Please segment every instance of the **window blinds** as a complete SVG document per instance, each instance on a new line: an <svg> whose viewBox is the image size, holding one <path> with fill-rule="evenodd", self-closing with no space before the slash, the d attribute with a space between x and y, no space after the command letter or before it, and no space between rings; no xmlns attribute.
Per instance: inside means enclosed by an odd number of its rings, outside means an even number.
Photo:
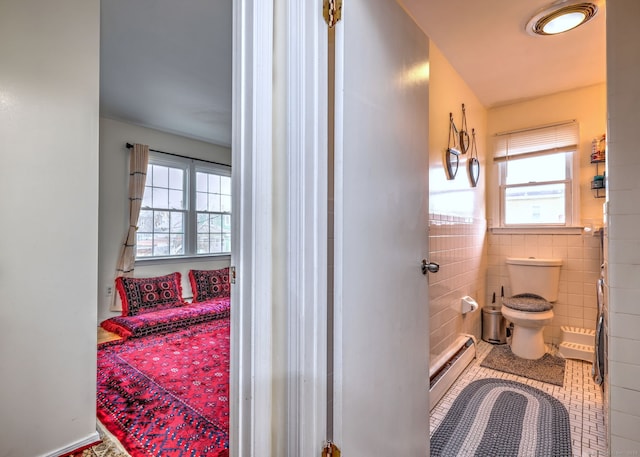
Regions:
<svg viewBox="0 0 640 457"><path fill-rule="evenodd" d="M494 162L501 162L509 159L531 157L555 153L576 151L579 140L578 122L574 121L568 121L554 125L503 133L496 134L495 139L495 147Z"/></svg>

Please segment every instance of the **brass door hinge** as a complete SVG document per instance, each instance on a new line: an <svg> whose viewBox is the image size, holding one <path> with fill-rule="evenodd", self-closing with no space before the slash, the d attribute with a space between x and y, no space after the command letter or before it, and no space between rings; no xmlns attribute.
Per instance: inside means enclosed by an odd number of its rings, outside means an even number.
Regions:
<svg viewBox="0 0 640 457"><path fill-rule="evenodd" d="M231 284L235 284L236 282L236 270L235 266L231 266L230 269L230 282Z"/></svg>
<svg viewBox="0 0 640 457"><path fill-rule="evenodd" d="M329 28L332 28L340 21L342 13L342 0L324 0L323 7L323 15L327 24L328 24Z"/></svg>
<svg viewBox="0 0 640 457"><path fill-rule="evenodd" d="M341 452L335 444L330 441L328 441L326 445L324 447L322 451L321 457L339 457L341 456Z"/></svg>

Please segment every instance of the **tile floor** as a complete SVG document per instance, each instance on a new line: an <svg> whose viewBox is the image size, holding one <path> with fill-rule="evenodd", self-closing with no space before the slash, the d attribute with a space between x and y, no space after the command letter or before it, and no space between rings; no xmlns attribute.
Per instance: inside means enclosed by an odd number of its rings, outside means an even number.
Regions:
<svg viewBox="0 0 640 457"><path fill-rule="evenodd" d="M564 387L557 386L486 368L479 365L491 349L493 345L479 340L477 348L477 357L465 370L441 400L433 409L430 414L430 436L434 433L458 394L470 383L475 380L485 378L499 378L517 381L537 388L553 396L563 403L569 413L571 424L573 457L604 457L608 455L607 450L602 393L601 388L594 383L591 377L591 363L568 359L566 363Z"/></svg>

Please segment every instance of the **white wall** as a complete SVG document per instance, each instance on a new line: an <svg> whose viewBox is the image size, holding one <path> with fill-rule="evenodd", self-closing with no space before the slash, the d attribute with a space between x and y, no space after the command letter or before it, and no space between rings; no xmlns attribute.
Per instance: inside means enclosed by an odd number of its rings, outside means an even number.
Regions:
<svg viewBox="0 0 640 457"><path fill-rule="evenodd" d="M436 45L431 40L430 51L430 92L429 109L430 113L429 130L430 134L429 147L429 173L430 213L453 215L469 218L485 219L486 155L485 146L487 135L487 111L466 83L451 65ZM462 128L462 103L465 104L467 124L470 136L472 127L476 130L479 158L481 165L481 174L476 188L471 187L467 172L467 161L469 154L461 155L458 172L454 180L447 179L443 157L448 144L449 126L449 113L453 114L455 124L458 129Z"/></svg>
<svg viewBox="0 0 640 457"><path fill-rule="evenodd" d="M99 213L99 235L98 322L121 313L110 310L110 298L106 293L107 287L114 285L116 263L125 232L128 225L128 181L129 151L125 146L127 142L147 144L154 149L227 164L231 164L231 152L229 148L187 138L106 118L100 118L100 190ZM146 277L166 274L177 271L182 273L183 293L185 297L191 297L191 288L187 277L189 269L209 269L222 268L229 265L229 256L223 256L214 260L197 258L160 264L139 262L135 268L134 277Z"/></svg>
<svg viewBox="0 0 640 457"><path fill-rule="evenodd" d="M462 316L459 306L461 298L466 295L473 296L482 306L485 294L485 269L484 264L486 221L485 217L486 159L486 110L471 90L449 63L435 44L431 40L430 51L429 138L429 241L430 261L440 263L440 273L429 275L430 341L431 363L462 333L470 333L481 338L481 310ZM460 157L459 169L454 180L447 180L443 159L448 140L449 112L453 113L456 126L461 130L462 102L465 106L468 130L475 128L481 172L477 187L471 187L467 172L467 160L469 153Z"/></svg>
<svg viewBox="0 0 640 457"><path fill-rule="evenodd" d="M97 439L95 419L96 313L98 215L99 2L95 0L65 0L55 1L22 0L0 2L0 156L0 212L2 219L0 242L0 323L0 455L7 457L56 455Z"/></svg>
<svg viewBox="0 0 640 457"><path fill-rule="evenodd" d="M640 117L640 89L637 84L640 79L640 29L636 26L640 15L640 3L636 0L615 0L607 3L608 153L607 171L608 177L608 239L609 315L609 396L604 395L610 409L609 423L611 455L636 455L640 454L640 340L640 241L640 179L640 155L638 149L638 121Z"/></svg>
<svg viewBox="0 0 640 457"><path fill-rule="evenodd" d="M487 148L490 156L493 146L493 138L496 133L549 124L574 119L579 122L579 162L580 204L581 222L602 225L602 209L603 199L594 198L594 192L590 187L593 177L596 173L596 166L590 163L591 143L594 138L599 137L606 131L606 84L600 84L493 108L488 111L487 129L488 139ZM490 181L497 182L496 167L490 161L487 170ZM493 212L494 201L489 198L488 209ZM491 196L493 188L489 187L486 192Z"/></svg>
<svg viewBox="0 0 640 457"><path fill-rule="evenodd" d="M505 261L506 257L550 257L562 259L558 301L554 304L554 318L551 324L545 328L545 342L557 344L561 342L561 326L595 329L596 313L596 282L599 277L600 256L599 239L590 233L586 235L566 234L488 234L487 299L495 292L499 295L501 287L505 286L505 295L510 295L510 286ZM604 199L596 197L590 186L597 169L590 161L591 141L606 132L606 88L605 83L493 108L488 111L488 140L487 149L490 155L493 146L492 139L496 133L574 119L578 121L580 134L578 153L579 163L580 223L597 227L602 226L602 206ZM490 186L487 190L488 207L492 211L497 202L497 186ZM497 167L489 162L488 174L490 182L497 182Z"/></svg>

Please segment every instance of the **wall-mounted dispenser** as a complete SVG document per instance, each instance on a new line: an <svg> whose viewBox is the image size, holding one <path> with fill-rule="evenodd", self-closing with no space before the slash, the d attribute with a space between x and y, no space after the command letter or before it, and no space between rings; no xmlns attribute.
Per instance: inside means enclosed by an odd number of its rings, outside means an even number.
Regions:
<svg viewBox="0 0 640 457"><path fill-rule="evenodd" d="M461 312L462 314L466 314L470 312L473 312L477 310L479 306L477 302L472 297L468 296L464 296L461 300Z"/></svg>

